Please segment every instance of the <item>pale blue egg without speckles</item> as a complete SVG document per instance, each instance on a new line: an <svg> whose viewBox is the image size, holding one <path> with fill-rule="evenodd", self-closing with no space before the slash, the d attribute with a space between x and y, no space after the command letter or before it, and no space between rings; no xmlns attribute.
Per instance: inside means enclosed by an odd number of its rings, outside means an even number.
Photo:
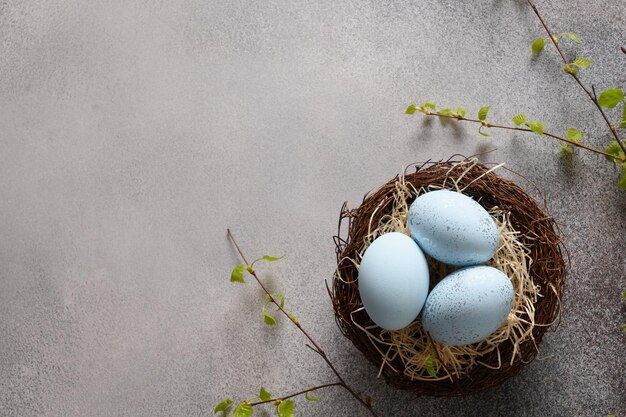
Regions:
<svg viewBox="0 0 626 417"><path fill-rule="evenodd" d="M457 266L465 266L481 264L493 257L499 245L499 233L495 223L487 211L479 204L471 198L461 193L448 190L439 190L422 194L411 204L408 216L408 227L413 238L424 252L436 259L444 263Z"/></svg>
<svg viewBox="0 0 626 417"><path fill-rule="evenodd" d="M498 269L488 266L474 266L461 269L448 275L433 288L428 297L422 311L422 323L424 328L434 340L449 345L465 345L480 341L498 329L507 318L511 310L514 297L514 291L511 283L507 276Z"/></svg>
<svg viewBox="0 0 626 417"><path fill-rule="evenodd" d="M428 295L429 281L429 272L426 258L416 243L408 236L401 233L392 232L383 235L374 240L366 250L360 264L358 278L359 293L365 309L371 319L379 326L388 330L397 330L407 326L415 319L420 312Z"/></svg>

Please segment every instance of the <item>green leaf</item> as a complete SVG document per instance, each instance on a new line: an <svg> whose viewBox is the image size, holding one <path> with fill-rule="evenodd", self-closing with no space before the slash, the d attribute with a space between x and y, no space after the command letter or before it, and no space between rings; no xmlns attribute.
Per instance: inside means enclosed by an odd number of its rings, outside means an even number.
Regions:
<svg viewBox="0 0 626 417"><path fill-rule="evenodd" d="M618 128L626 128L626 118L624 121L623 119L620 123Z"/></svg>
<svg viewBox="0 0 626 417"><path fill-rule="evenodd" d="M244 271L246 270L247 266L244 264L239 264L232 270L231 275L230 282L234 282L245 283L245 281L243 277Z"/></svg>
<svg viewBox="0 0 626 417"><path fill-rule="evenodd" d="M528 127L534 132L541 136L542 134L543 136L543 129L544 127L542 122L538 121L531 121L528 123Z"/></svg>
<svg viewBox="0 0 626 417"><path fill-rule="evenodd" d="M572 40L579 44L581 43L581 41L578 36L572 33L564 33L561 35L565 35L567 36Z"/></svg>
<svg viewBox="0 0 626 417"><path fill-rule="evenodd" d="M577 67L572 64L565 64L564 70L565 72L570 74L577 75Z"/></svg>
<svg viewBox="0 0 626 417"><path fill-rule="evenodd" d="M514 122L516 126L519 126L525 123L526 122L526 118L525 114L521 113L513 117L512 121Z"/></svg>
<svg viewBox="0 0 626 417"><path fill-rule="evenodd" d="M434 111L436 111L436 107L434 103L428 102L427 102L423 104L424 109L425 108L429 108Z"/></svg>
<svg viewBox="0 0 626 417"><path fill-rule="evenodd" d="M467 113L467 109L459 107L458 108L457 106L456 111L461 117L465 117Z"/></svg>
<svg viewBox="0 0 626 417"><path fill-rule="evenodd" d="M291 321L295 324L299 324L299 322L296 318L292 313L289 313L288 316Z"/></svg>
<svg viewBox="0 0 626 417"><path fill-rule="evenodd" d="M573 155L573 151L569 145L564 143L559 143L562 149L566 154Z"/></svg>
<svg viewBox="0 0 626 417"><path fill-rule="evenodd" d="M620 162L624 159L625 155L617 141L613 139L605 149L604 152L612 156L611 157L607 156L606 157L608 160L614 163Z"/></svg>
<svg viewBox="0 0 626 417"><path fill-rule="evenodd" d="M280 257L274 257L266 255L261 258L257 259L258 260L264 260L269 262L273 262L281 260L285 257L284 255Z"/></svg>
<svg viewBox="0 0 626 417"><path fill-rule="evenodd" d="M294 413L295 405L293 401L291 400L285 400L280 402L278 406L278 416L281 417L294 417Z"/></svg>
<svg viewBox="0 0 626 417"><path fill-rule="evenodd" d="M417 107L413 104L412 104L408 106L405 112L405 114L409 114L410 115L414 114L417 110Z"/></svg>
<svg viewBox="0 0 626 417"><path fill-rule="evenodd" d="M623 163L622 166L622 175L620 181L618 182L618 186L622 189L626 190L626 163Z"/></svg>
<svg viewBox="0 0 626 417"><path fill-rule="evenodd" d="M624 93L621 89L617 88L609 89L602 92L598 98L598 104L603 107L613 108L620 102L624 99Z"/></svg>
<svg viewBox="0 0 626 417"><path fill-rule="evenodd" d="M311 401L318 401L320 397L311 395L310 394L308 391L305 395L306 400Z"/></svg>
<svg viewBox="0 0 626 417"><path fill-rule="evenodd" d="M264 387L261 387L260 390L259 395L259 399L260 397L261 401L269 401L271 398L271 394L267 391L266 391Z"/></svg>
<svg viewBox="0 0 626 417"><path fill-rule="evenodd" d="M624 291L622 295L625 300L626 298L626 291Z"/></svg>
<svg viewBox="0 0 626 417"><path fill-rule="evenodd" d="M262 314L264 318L264 323L269 326L273 326L276 325L276 321L274 317L269 313L266 311L262 311Z"/></svg>
<svg viewBox="0 0 626 417"><path fill-rule="evenodd" d="M478 132L480 135L488 137L492 135L482 131L483 126L480 126L478 130Z"/></svg>
<svg viewBox="0 0 626 417"><path fill-rule="evenodd" d="M434 368L433 358L432 354L429 354L425 361L425 367L428 373L431 377L437 377L437 374Z"/></svg>
<svg viewBox="0 0 626 417"><path fill-rule="evenodd" d="M570 128L567 132L566 137L570 140L577 143L583 138L583 133L574 128Z"/></svg>
<svg viewBox="0 0 626 417"><path fill-rule="evenodd" d="M545 45L545 39L543 38L537 38L531 45L532 55L535 55L542 51Z"/></svg>
<svg viewBox="0 0 626 417"><path fill-rule="evenodd" d="M481 108L478 113L478 117L480 121L484 121L486 119L490 106L485 106Z"/></svg>
<svg viewBox="0 0 626 417"><path fill-rule="evenodd" d="M593 61L592 60L580 57L576 58L571 64L580 68L584 68L589 66Z"/></svg>
<svg viewBox="0 0 626 417"><path fill-rule="evenodd" d="M263 260L269 262L274 262L276 261L281 260L286 256L284 255L280 257L274 257L266 255L264 256L256 259L252 262L251 266L255 266L253 265L258 262Z"/></svg>
<svg viewBox="0 0 626 417"><path fill-rule="evenodd" d="M450 108L446 108L446 109L439 110L438 113L442 115L450 115L452 114L452 110Z"/></svg>
<svg viewBox="0 0 626 417"><path fill-rule="evenodd" d="M253 413L253 408L250 404L246 402L242 402L234 409L233 413L233 417L248 417L252 415Z"/></svg>
<svg viewBox="0 0 626 417"><path fill-rule="evenodd" d="M612 140L609 144L605 150L605 152L618 157L621 150L621 148L616 140Z"/></svg>
<svg viewBox="0 0 626 417"><path fill-rule="evenodd" d="M233 401L230 399L225 399L217 405L216 405L214 409L214 413L223 412L226 414L231 405Z"/></svg>
<svg viewBox="0 0 626 417"><path fill-rule="evenodd" d="M283 294L281 293L273 293L272 296L275 299L279 299L279 304L282 309L284 306L285 299Z"/></svg>

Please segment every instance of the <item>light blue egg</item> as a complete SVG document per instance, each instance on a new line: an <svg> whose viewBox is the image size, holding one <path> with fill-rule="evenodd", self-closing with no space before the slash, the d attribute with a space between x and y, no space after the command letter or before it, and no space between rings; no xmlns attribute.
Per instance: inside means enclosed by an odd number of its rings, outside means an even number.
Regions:
<svg viewBox="0 0 626 417"><path fill-rule="evenodd" d="M481 264L493 257L499 245L499 233L495 223L487 211L479 204L471 198L461 193L448 190L439 190L422 194L411 204L408 215L408 226L412 236L424 252L436 259L444 263L457 266L465 266Z"/></svg>
<svg viewBox="0 0 626 417"><path fill-rule="evenodd" d="M478 342L497 330L507 318L511 310L514 297L514 291L511 283L507 276L498 269L488 266L473 266L458 270L448 275L433 288L427 299L422 312L422 323L424 328L435 341L450 345L464 345Z"/></svg>
<svg viewBox="0 0 626 417"><path fill-rule="evenodd" d="M366 250L360 264L358 278L359 293L365 309L372 320L379 326L388 330L396 330L407 326L415 319L422 309L428 293L429 283L429 272L426 258L416 243L407 235L401 233L391 232L383 235L374 240Z"/></svg>

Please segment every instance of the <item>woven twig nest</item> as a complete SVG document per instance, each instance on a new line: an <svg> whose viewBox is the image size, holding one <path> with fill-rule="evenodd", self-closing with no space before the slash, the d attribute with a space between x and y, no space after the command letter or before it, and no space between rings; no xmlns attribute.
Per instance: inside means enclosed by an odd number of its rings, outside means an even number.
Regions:
<svg viewBox="0 0 626 417"><path fill-rule="evenodd" d="M561 240L554 220L541 209L537 202L512 181L502 178L475 160L459 160L415 165L415 173L399 175L365 198L358 208L351 210L344 204L341 211L338 234L335 238L337 266L330 291L337 323L342 332L378 370L390 385L422 395L443 396L465 395L499 385L518 372L538 354L538 346L544 334L558 317L560 298L566 270ZM502 270L509 276L516 292L514 307L506 323L486 340L462 347L450 347L433 341L421 326L420 317L404 329L397 331L384 330L374 324L363 308L358 289L358 268L363 252L376 237L390 231L406 232L406 213L412 201L423 192L442 188L459 191L477 201L492 215L500 230L501 246L490 264ZM432 286L454 269L428 258ZM341 231L347 224L347 235Z"/></svg>

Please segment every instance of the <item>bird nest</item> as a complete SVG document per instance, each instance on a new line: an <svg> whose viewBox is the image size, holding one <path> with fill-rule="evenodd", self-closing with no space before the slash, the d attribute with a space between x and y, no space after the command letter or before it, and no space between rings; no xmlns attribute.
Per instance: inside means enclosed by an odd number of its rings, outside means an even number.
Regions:
<svg viewBox="0 0 626 417"><path fill-rule="evenodd" d="M358 208L351 210L344 204L341 211L338 234L335 238L337 265L330 292L338 327L377 369L390 385L422 395L445 396L464 395L498 385L515 374L539 354L538 346L544 334L558 317L560 298L566 271L561 240L554 220L541 209L537 202L512 181L502 178L473 158L415 165L415 173L399 175L365 198ZM358 269L363 254L371 242L383 233L398 232L408 234L407 217L409 207L417 196L436 189L450 189L472 197L488 211L498 226L500 245L495 255L487 264L499 269L509 277L515 291L513 307L508 317L498 330L479 342L462 346L450 346L434 341L422 327L420 317L403 329L391 331L380 328L370 319L363 307L358 290ZM456 268L427 257L431 288ZM347 236L342 237L342 227L347 223Z"/></svg>

